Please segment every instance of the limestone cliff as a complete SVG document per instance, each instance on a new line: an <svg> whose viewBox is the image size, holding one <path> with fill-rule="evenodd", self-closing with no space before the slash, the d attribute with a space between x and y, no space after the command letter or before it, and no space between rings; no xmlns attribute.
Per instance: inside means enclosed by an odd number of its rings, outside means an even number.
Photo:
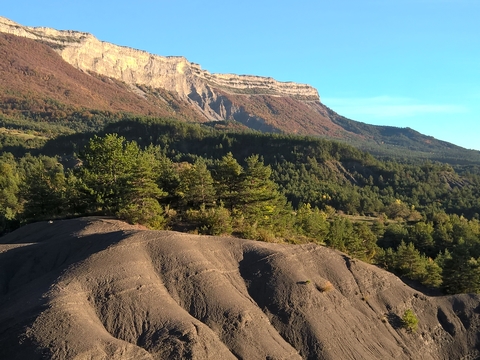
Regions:
<svg viewBox="0 0 480 360"><path fill-rule="evenodd" d="M41 27L26 27L0 16L0 31L41 41L48 44L58 52L65 61L86 72L93 72L120 80L133 85L145 85L154 88L161 88L178 93L180 97L188 101L204 114L207 119L225 119L228 114L233 118L233 114L238 113L239 108L228 108L229 101L225 101L223 94L241 94L279 96L285 96L304 101L320 101L317 90L310 86L291 82L281 82L266 77L225 74L213 74L203 69L197 64L192 63L183 57L167 57L155 55L128 47L124 47L101 41L90 34L82 32L58 30ZM243 117L251 117L251 114L242 114Z"/></svg>

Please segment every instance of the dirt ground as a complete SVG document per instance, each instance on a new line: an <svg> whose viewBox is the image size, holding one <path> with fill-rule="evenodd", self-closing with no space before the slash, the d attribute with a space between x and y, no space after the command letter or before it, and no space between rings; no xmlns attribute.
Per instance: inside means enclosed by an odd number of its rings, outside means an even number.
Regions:
<svg viewBox="0 0 480 360"><path fill-rule="evenodd" d="M479 355L480 295L464 295L431 297L411 288L395 276L374 266L354 260L339 252L317 245L294 245L274 244L231 238L199 236L166 231L147 231L113 219L81 218L28 225L0 239L0 359L302 359L476 359ZM412 334L402 328L400 319L406 309L413 309L419 320L418 330Z"/></svg>

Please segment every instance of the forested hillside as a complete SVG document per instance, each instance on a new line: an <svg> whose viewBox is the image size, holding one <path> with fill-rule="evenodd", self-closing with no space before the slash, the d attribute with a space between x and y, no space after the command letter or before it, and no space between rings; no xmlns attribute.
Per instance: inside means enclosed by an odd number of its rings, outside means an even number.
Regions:
<svg viewBox="0 0 480 360"><path fill-rule="evenodd" d="M480 175L475 167L459 167L437 162L409 162L383 161L347 145L322 139L290 135L218 130L207 126L153 118L131 118L108 125L101 133L64 135L47 141L38 139L28 146L17 136L16 156L6 151L10 148L5 145L0 160L0 180L2 191L0 210L2 232L7 232L29 221L87 215L113 216L156 229L165 227L204 234L226 234L267 241L283 241L296 243L315 242L339 249L359 259L376 264L429 287L441 289L447 293L480 292Z"/></svg>

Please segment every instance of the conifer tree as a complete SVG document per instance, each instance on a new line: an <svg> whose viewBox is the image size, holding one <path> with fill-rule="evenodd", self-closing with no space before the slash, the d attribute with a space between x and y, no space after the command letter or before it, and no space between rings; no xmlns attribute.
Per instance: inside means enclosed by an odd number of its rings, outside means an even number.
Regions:
<svg viewBox="0 0 480 360"><path fill-rule="evenodd" d="M367 262L371 262L375 255L378 248L376 244L377 238L375 234L371 230L369 226L366 223L362 222L360 223L356 223L354 227L354 234L355 236L351 238L356 240L354 246L355 251L351 251L347 241L347 248L350 254L355 257L359 259Z"/></svg>
<svg viewBox="0 0 480 360"><path fill-rule="evenodd" d="M20 183L21 183L19 171L12 156L7 159L4 157L0 161L0 234L9 227L9 223L15 220L22 209L22 207L19 196L20 188Z"/></svg>
<svg viewBox="0 0 480 360"><path fill-rule="evenodd" d="M101 138L94 135L79 158L84 162L77 175L85 185L84 193L94 205L91 209L102 214L118 216L130 222L143 224L153 228L160 228L164 226L163 212L158 200L166 194L158 186L158 172L160 167L157 157L157 149L153 147L141 150L135 142L127 142L124 137L119 137L113 133Z"/></svg>
<svg viewBox="0 0 480 360"><path fill-rule="evenodd" d="M330 225L330 229L326 241L327 245L336 249L346 252L347 250L346 244L353 235L353 225L348 219L340 217L336 217Z"/></svg>
<svg viewBox="0 0 480 360"><path fill-rule="evenodd" d="M415 248L413 243L408 243L407 245L402 241L397 250L396 255L396 266L397 270L403 275L408 277L412 279L419 280L424 276L425 272L425 265L422 259L419 251Z"/></svg>
<svg viewBox="0 0 480 360"><path fill-rule="evenodd" d="M214 185L214 181L209 170L208 169L204 159L198 158L193 165L186 167L180 173L180 183L178 189L178 193L186 207L191 207L198 210L202 205L206 207L210 207L214 205L216 197Z"/></svg>
<svg viewBox="0 0 480 360"><path fill-rule="evenodd" d="M320 242L324 242L328 233L329 229L329 224L327 220L327 214L321 211L316 207L312 209L311 205L308 203L304 204L297 210L295 218L295 226L297 231L302 235L313 238Z"/></svg>
<svg viewBox="0 0 480 360"><path fill-rule="evenodd" d="M82 163L79 174L86 186L85 194L92 205L91 211L95 212L99 211L106 215L115 215L119 210L121 205L125 200L124 196L127 192L128 180L140 150L136 144L132 142L127 142L124 137L119 137L115 134L109 134L104 137L94 136L89 142L79 157Z"/></svg>
<svg viewBox="0 0 480 360"><path fill-rule="evenodd" d="M167 194L157 186L157 172L159 165L156 158L155 148L150 147L143 151L139 151L130 174L127 175L127 179L124 197L117 214L120 217L132 223L137 223L145 225L153 229L160 229L164 227L165 223L163 212L158 200Z"/></svg>
<svg viewBox="0 0 480 360"><path fill-rule="evenodd" d="M286 199L279 193L277 184L271 180L271 170L269 166L265 166L259 159L258 155L253 155L246 159L247 165L243 177L239 194L240 210L247 221L251 224L255 222L261 227L275 224L279 224L286 205Z"/></svg>
<svg viewBox="0 0 480 360"><path fill-rule="evenodd" d="M430 258L426 258L425 261L426 262L425 267L425 273L421 280L422 284L423 284L430 287L440 287L443 281L442 276L442 268L438 265L439 264Z"/></svg>
<svg viewBox="0 0 480 360"><path fill-rule="evenodd" d="M464 244L456 247L450 258L444 259L443 272L443 287L446 292L451 294L462 293L480 293L480 263L478 259L471 257L468 249Z"/></svg>
<svg viewBox="0 0 480 360"><path fill-rule="evenodd" d="M243 169L242 167L233 156L234 155L230 152L222 158L217 165L214 174L214 179L216 182L217 193L220 200L226 208L233 212L234 208L238 206L240 202L240 195L242 180Z"/></svg>
<svg viewBox="0 0 480 360"><path fill-rule="evenodd" d="M23 216L26 219L44 219L55 216L61 215L65 209L65 178L62 165L53 159L44 157L36 159L29 167L26 173L22 188L22 197L25 202Z"/></svg>

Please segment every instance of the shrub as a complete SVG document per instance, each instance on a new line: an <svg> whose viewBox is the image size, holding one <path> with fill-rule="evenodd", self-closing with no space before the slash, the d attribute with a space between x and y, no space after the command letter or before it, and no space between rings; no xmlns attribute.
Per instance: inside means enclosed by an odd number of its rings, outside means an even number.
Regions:
<svg viewBox="0 0 480 360"><path fill-rule="evenodd" d="M197 223L197 229L200 234L209 235L216 235L231 234L232 230L231 218L229 210L221 206L214 208L206 208L203 204L199 210L195 210L189 209L186 214L187 216L187 220L192 222Z"/></svg>
<svg viewBox="0 0 480 360"><path fill-rule="evenodd" d="M410 332L414 332L417 330L418 326L418 321L419 321L415 314L411 309L407 309L404 313L403 317L402 318L402 324L405 329Z"/></svg>
<svg viewBox="0 0 480 360"><path fill-rule="evenodd" d="M116 214L119 218L128 222L132 224L140 224L145 226L151 229L157 230L164 229L166 225L166 220L163 216L163 211L161 207L158 202L154 199L149 198L144 200L142 204L135 203L129 204L124 207Z"/></svg>

